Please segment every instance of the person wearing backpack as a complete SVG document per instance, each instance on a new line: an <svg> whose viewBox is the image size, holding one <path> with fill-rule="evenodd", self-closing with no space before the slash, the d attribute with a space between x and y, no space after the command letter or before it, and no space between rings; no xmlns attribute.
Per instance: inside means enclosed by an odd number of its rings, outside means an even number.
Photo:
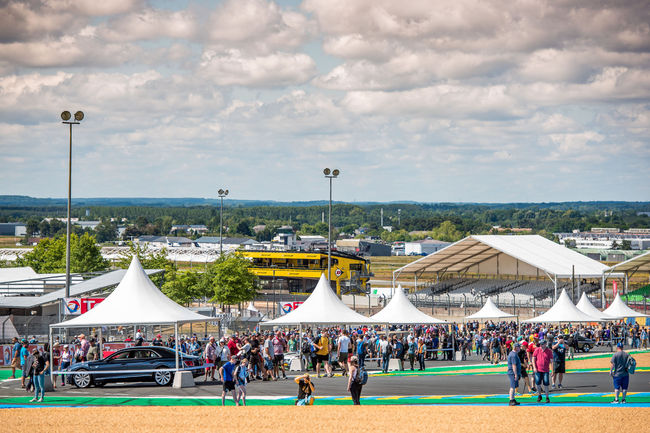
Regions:
<svg viewBox="0 0 650 433"><path fill-rule="evenodd" d="M352 356L350 360L350 369L347 388L351 395L353 403L353 405L360 405L360 398L363 385L365 371L360 369L358 359L356 356Z"/></svg>
<svg viewBox="0 0 650 433"><path fill-rule="evenodd" d="M626 396L629 384L629 375L634 373L636 362L630 355L623 350L624 343L622 341L617 344L617 352L612 356L611 361L610 374L613 379L613 384L615 392L615 398L612 402L613 404L626 403ZM619 396L622 392L622 399L619 401Z"/></svg>

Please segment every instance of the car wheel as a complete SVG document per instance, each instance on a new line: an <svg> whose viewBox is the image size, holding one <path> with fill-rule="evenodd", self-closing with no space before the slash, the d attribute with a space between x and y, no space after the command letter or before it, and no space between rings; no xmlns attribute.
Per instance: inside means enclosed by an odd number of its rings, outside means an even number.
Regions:
<svg viewBox="0 0 650 433"><path fill-rule="evenodd" d="M91 382L91 376L86 372L88 371L84 369L80 369L75 372L72 378L74 385L78 388L86 388L90 386Z"/></svg>
<svg viewBox="0 0 650 433"><path fill-rule="evenodd" d="M157 371L153 374L153 378L155 383L160 386L165 386L170 384L172 379L172 374L170 371L166 371L162 369L158 370L160 371Z"/></svg>
<svg viewBox="0 0 650 433"><path fill-rule="evenodd" d="M583 351L585 352L589 352L591 348L590 345L586 345L583 347Z"/></svg>

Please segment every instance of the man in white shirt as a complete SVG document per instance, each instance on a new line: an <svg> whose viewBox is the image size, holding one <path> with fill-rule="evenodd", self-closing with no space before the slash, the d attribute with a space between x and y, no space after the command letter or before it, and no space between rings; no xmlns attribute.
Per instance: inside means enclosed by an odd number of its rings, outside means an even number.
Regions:
<svg viewBox="0 0 650 433"><path fill-rule="evenodd" d="M386 335L382 335L379 344L379 355L382 361L382 369L384 373L388 373L388 366L390 354L389 348L389 344L387 340Z"/></svg>
<svg viewBox="0 0 650 433"><path fill-rule="evenodd" d="M349 371L348 360L350 344L351 340L348 336L348 332L344 329L338 339L337 346L338 360L339 364L343 370L343 376L347 375Z"/></svg>

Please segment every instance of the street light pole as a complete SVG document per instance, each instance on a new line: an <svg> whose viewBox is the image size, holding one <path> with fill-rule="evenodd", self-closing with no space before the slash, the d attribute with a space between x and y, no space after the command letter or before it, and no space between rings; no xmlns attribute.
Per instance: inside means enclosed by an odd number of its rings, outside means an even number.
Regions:
<svg viewBox="0 0 650 433"><path fill-rule="evenodd" d="M220 210L220 257L222 257L223 251L223 240L222 236L223 222L223 199L228 195L229 191L229 190L218 189L218 197L219 195L221 201Z"/></svg>
<svg viewBox="0 0 650 433"><path fill-rule="evenodd" d="M329 196L328 219L328 262L327 275L328 281L331 285L331 233L332 229L331 224L332 198L332 179L337 178L341 171L337 169L330 171L329 167L323 170L325 177L329 179ZM338 284L337 287L337 295L340 296L338 289Z"/></svg>
<svg viewBox="0 0 650 433"><path fill-rule="evenodd" d="M71 281L70 272L70 247L71 225L71 176L72 154L72 124L79 124L84 117L84 113L81 111L77 111L74 115L74 121L70 120L72 116L68 110L61 113L62 124L69 124L69 149L68 172L68 190L67 213L66 240L66 269L65 292L65 298L70 297L70 285Z"/></svg>

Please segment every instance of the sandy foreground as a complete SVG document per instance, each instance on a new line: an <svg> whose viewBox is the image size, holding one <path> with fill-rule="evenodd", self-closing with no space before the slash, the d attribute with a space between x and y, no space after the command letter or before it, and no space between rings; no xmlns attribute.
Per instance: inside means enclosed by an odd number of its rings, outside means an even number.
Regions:
<svg viewBox="0 0 650 433"><path fill-rule="evenodd" d="M249 432L262 431L285 432L410 432L502 432L512 430L519 433L553 431L566 433L601 432L647 432L650 408L603 407L540 407L420 406L339 407L313 406L309 407L274 407L262 409L258 407L108 407L74 408L8 409L2 411L4 423L0 424L0 432L28 431L49 432L123 432L154 433L219 432L228 430Z"/></svg>

